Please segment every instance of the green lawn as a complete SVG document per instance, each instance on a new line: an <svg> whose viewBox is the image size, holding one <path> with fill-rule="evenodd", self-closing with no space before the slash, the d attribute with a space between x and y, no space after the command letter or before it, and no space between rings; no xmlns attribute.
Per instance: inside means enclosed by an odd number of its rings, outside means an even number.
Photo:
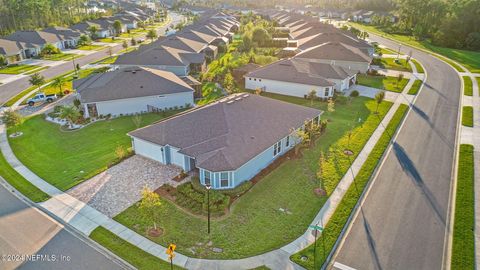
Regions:
<svg viewBox="0 0 480 270"><path fill-rule="evenodd" d="M417 60L412 58L411 60L415 66L417 70L417 73L424 73L424 71L423 67Z"/></svg>
<svg viewBox="0 0 480 270"><path fill-rule="evenodd" d="M19 74L23 73L40 68L40 66L34 65L15 64L13 64L3 68L0 68L0 74Z"/></svg>
<svg viewBox="0 0 480 270"><path fill-rule="evenodd" d="M350 164L349 159L342 151L347 148L353 151L352 160L356 157L391 106L391 103L385 102L380 105L378 117L372 113L376 108L376 103L371 99L357 96L350 104L337 102L334 113L326 112L322 117L330 120L326 133L321 136L312 147L303 151L302 157L283 161L281 165L268 174L245 194L233 203L230 213L219 219L212 220L210 237L207 233L207 219L191 215L179 209L169 201L161 198L162 204L158 209L157 223L165 232L161 237L150 239L164 246L172 242L176 243L178 251L189 256L208 258L240 258L258 254L278 248L294 240L304 232L326 200L327 196L319 197L314 194L313 190L322 184L316 178L320 153L324 152L329 157L328 170L332 170L324 180L325 188L329 194L346 172ZM147 227L152 226L152 220L140 214L136 203L113 219L144 235ZM300 98L269 94L270 97L302 105L310 106L310 101ZM327 103L315 101L313 107L326 111ZM212 240L212 247L223 248L223 253L214 253L206 244ZM352 129L351 143L349 143L347 132ZM279 208L287 209L288 213L279 210ZM193 247L196 253L190 252Z"/></svg>
<svg viewBox="0 0 480 270"><path fill-rule="evenodd" d="M396 58L381 58L381 64L380 66L386 69L396 70L399 71L412 72L412 69L409 63L404 59L398 59L398 63L395 62Z"/></svg>
<svg viewBox="0 0 480 270"><path fill-rule="evenodd" d="M397 55L397 52L389 48L385 48L379 47L379 52L383 55L388 54L393 55Z"/></svg>
<svg viewBox="0 0 480 270"><path fill-rule="evenodd" d="M39 202L44 201L50 198L50 196L39 189L28 181L10 166L10 164L6 161L4 156L2 152L0 152L0 176L4 179L17 190L31 200L35 202Z"/></svg>
<svg viewBox="0 0 480 270"><path fill-rule="evenodd" d="M65 61L72 60L72 56L75 59L82 57L83 55L78 54L64 53L60 53L58 54L46 55L41 57L42 60L46 60L57 61L63 60Z"/></svg>
<svg viewBox="0 0 480 270"><path fill-rule="evenodd" d="M469 96L473 96L473 87L471 78L468 76L463 76L464 86L464 95Z"/></svg>
<svg viewBox="0 0 480 270"><path fill-rule="evenodd" d="M395 92L402 92L409 80L405 78L399 81L397 77L387 76L374 76L362 74L357 75L357 83L361 85L385 90Z"/></svg>
<svg viewBox="0 0 480 270"><path fill-rule="evenodd" d="M455 207L455 216L453 232L453 241L452 250L451 269L475 269L475 239L474 235L475 219L475 211L474 207L475 203L474 192L474 149L473 145L461 144L460 149L456 192Z"/></svg>
<svg viewBox="0 0 480 270"><path fill-rule="evenodd" d="M351 185L340 202L334 213L324 228L322 234L318 237L316 245L316 269L320 269L320 267L325 261L324 254L328 256L347 221L351 212L357 203L361 193L370 179L389 144L391 139L389 134L394 134L398 128L408 108L409 107L402 103L395 113L392 119L385 129L389 132L384 132L372 150L367 159L354 179L356 185ZM291 256L291 259L296 263L307 269L314 269L313 254L314 248L313 244L303 250ZM306 261L302 260L301 257L307 257ZM325 243L325 250L322 248ZM358 187L359 191L355 188Z"/></svg>
<svg viewBox="0 0 480 270"><path fill-rule="evenodd" d="M102 227L98 227L89 235L92 239L106 248L132 265L137 268L143 270L170 269L170 263L162 260L157 257L150 254L133 245L117 236L106 229ZM177 270L184 269L175 265L174 265L173 269Z"/></svg>
<svg viewBox="0 0 480 270"><path fill-rule="evenodd" d="M474 123L473 114L473 107L471 106L463 106L462 115L462 125L469 127L473 127L473 121Z"/></svg>
<svg viewBox="0 0 480 270"><path fill-rule="evenodd" d="M106 46L96 45L86 45L78 47L75 49L82 50L92 50L99 51L105 48L106 48Z"/></svg>
<svg viewBox="0 0 480 270"><path fill-rule="evenodd" d="M418 47L425 50L440 54L453 60L458 62L463 65L472 72L480 72L480 52L463 50L457 49L446 48L433 45L428 41L421 41L417 40L410 36L401 35L397 34L389 34L380 30L374 26L370 26L351 22L348 23L356 28L366 31L405 43L406 44ZM451 61L447 61L452 64L457 70L462 71L462 69L460 68Z"/></svg>
<svg viewBox="0 0 480 270"><path fill-rule="evenodd" d="M24 75L30 75L41 71L47 69L51 67L47 66L44 66L42 67L41 67L37 69L32 70L24 73Z"/></svg>
<svg viewBox="0 0 480 270"><path fill-rule="evenodd" d="M479 93L478 93L480 96L480 77L476 77L477 84Z"/></svg>
<svg viewBox="0 0 480 270"><path fill-rule="evenodd" d="M413 84L411 88L409 89L408 94L412 95L416 95L420 89L421 86L423 82L421 81L423 80L420 80L416 79Z"/></svg>
<svg viewBox="0 0 480 270"><path fill-rule="evenodd" d="M98 40L99 42L108 43L121 43L125 40L124 39L114 38L116 39L108 38L103 38Z"/></svg>
<svg viewBox="0 0 480 270"><path fill-rule="evenodd" d="M116 160L115 152L116 146L131 147L131 140L125 133L136 129L131 117L122 117L111 120L99 121L79 130L67 132L61 131L59 125L44 120L42 114L26 120L19 128L25 135L9 140L13 150L19 159L23 163L39 176L51 184L62 190L66 190L104 170ZM165 117L158 114L144 114L142 118L142 126L146 125Z"/></svg>
<svg viewBox="0 0 480 270"><path fill-rule="evenodd" d="M113 57L108 57L105 59L97 63L100 64L113 64L116 60L119 57L117 56L111 56Z"/></svg>

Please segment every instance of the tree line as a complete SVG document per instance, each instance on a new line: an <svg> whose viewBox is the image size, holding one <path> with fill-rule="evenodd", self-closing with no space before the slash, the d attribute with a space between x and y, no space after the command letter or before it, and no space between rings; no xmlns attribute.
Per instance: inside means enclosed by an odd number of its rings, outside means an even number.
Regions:
<svg viewBox="0 0 480 270"><path fill-rule="evenodd" d="M87 12L87 8L84 1L73 0L0 0L0 35L6 35L17 30L30 30L39 29L52 26L68 26L87 19L95 19L109 14L102 13L96 14ZM109 13L112 11L106 11Z"/></svg>

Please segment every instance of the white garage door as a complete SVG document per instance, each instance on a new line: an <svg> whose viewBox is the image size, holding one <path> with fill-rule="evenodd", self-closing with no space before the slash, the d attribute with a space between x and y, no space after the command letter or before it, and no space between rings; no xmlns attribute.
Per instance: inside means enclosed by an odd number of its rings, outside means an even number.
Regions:
<svg viewBox="0 0 480 270"><path fill-rule="evenodd" d="M158 161L164 164L165 163L163 157L162 147L158 145L134 138L134 145L135 153L142 156Z"/></svg>

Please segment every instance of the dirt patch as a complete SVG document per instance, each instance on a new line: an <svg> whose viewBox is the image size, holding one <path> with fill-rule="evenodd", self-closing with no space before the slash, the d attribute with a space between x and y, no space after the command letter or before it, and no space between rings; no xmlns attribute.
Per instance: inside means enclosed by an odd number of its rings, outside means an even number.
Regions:
<svg viewBox="0 0 480 270"><path fill-rule="evenodd" d="M322 197L327 195L326 191L324 189L320 188L315 188L314 191L315 195L319 197Z"/></svg>
<svg viewBox="0 0 480 270"><path fill-rule="evenodd" d="M148 228L146 233L147 233L148 236L153 237L158 237L162 235L163 233L163 229L159 228Z"/></svg>

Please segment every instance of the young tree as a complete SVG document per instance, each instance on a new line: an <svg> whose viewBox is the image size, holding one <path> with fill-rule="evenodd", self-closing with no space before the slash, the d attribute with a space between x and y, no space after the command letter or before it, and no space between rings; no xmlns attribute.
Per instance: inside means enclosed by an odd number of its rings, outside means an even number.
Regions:
<svg viewBox="0 0 480 270"><path fill-rule="evenodd" d="M4 55L0 54L0 68L2 68L8 65L8 63L7 59Z"/></svg>
<svg viewBox="0 0 480 270"><path fill-rule="evenodd" d="M79 39L77 43L78 46L86 46L91 45L92 42L90 37L86 35L81 35L79 38Z"/></svg>
<svg viewBox="0 0 480 270"><path fill-rule="evenodd" d="M156 231L157 229L157 224L156 224L158 208L161 206L159 195L147 187L144 187L142 191L142 199L139 204L139 209L143 214L145 217L153 220L154 228Z"/></svg>
<svg viewBox="0 0 480 270"><path fill-rule="evenodd" d="M314 89L313 88L310 92L309 91L307 96L309 100L310 98L310 105L313 106L313 102L317 95L317 91Z"/></svg>
<svg viewBox="0 0 480 270"><path fill-rule="evenodd" d="M404 77L404 74L402 73L400 73L397 78L396 87L397 89L399 84L403 79Z"/></svg>
<svg viewBox="0 0 480 270"><path fill-rule="evenodd" d="M335 101L331 98L329 98L327 102L327 108L328 112L333 113L331 112L335 112Z"/></svg>
<svg viewBox="0 0 480 270"><path fill-rule="evenodd" d="M87 29L90 34L90 37L93 39L97 39L97 34L99 30L97 26L93 25L91 26Z"/></svg>
<svg viewBox="0 0 480 270"><path fill-rule="evenodd" d="M131 42L131 46L136 46L137 43L135 39L133 38L132 37L130 44Z"/></svg>
<svg viewBox="0 0 480 270"><path fill-rule="evenodd" d="M385 97L385 92L383 91L378 92L375 96L375 100L377 104L376 109L375 115L376 114L378 114L378 110L379 106L383 101Z"/></svg>
<svg viewBox="0 0 480 270"><path fill-rule="evenodd" d="M322 185L324 177L324 170L327 160L323 151L321 151L320 156L318 163L318 170L316 174L318 181L319 179L320 185Z"/></svg>
<svg viewBox="0 0 480 270"><path fill-rule="evenodd" d="M144 22L143 21L139 21L138 23L137 21L137 27L141 28L145 30L145 26L146 27Z"/></svg>
<svg viewBox="0 0 480 270"><path fill-rule="evenodd" d="M310 138L308 133L303 129L292 129L292 137L294 144L294 151L295 155L298 155L299 151L301 146L306 146L310 144Z"/></svg>
<svg viewBox="0 0 480 270"><path fill-rule="evenodd" d="M47 55L49 56L53 54L57 54L61 53L59 49L52 44L46 44L42 49L40 54L43 55L41 56Z"/></svg>
<svg viewBox="0 0 480 270"><path fill-rule="evenodd" d="M126 40L124 40L122 44L122 47L125 49L127 49L129 45L128 44Z"/></svg>
<svg viewBox="0 0 480 270"><path fill-rule="evenodd" d="M32 86L37 86L38 88L38 92L40 89L40 85L41 87L44 83L45 85L45 78L41 75L39 73L35 73L31 75L29 81Z"/></svg>
<svg viewBox="0 0 480 270"><path fill-rule="evenodd" d="M61 94L63 93L62 89L63 87L66 83L66 81L64 77L59 77L55 78L51 85L56 88L58 88L59 92L57 93Z"/></svg>
<svg viewBox="0 0 480 270"><path fill-rule="evenodd" d="M227 72L224 78L223 85L223 86L228 93L230 94L234 92L235 92L235 88L234 79L230 72Z"/></svg>
<svg viewBox="0 0 480 270"><path fill-rule="evenodd" d="M137 129L140 128L142 122L142 118L141 115L137 114L138 115L133 116L132 120L134 124Z"/></svg>
<svg viewBox="0 0 480 270"><path fill-rule="evenodd" d="M112 26L113 26L113 27L115 31L115 35L118 36L121 34L122 30L122 24L119 20L115 20Z"/></svg>
<svg viewBox="0 0 480 270"><path fill-rule="evenodd" d="M7 109L9 110L4 111L3 115L1 116L1 120L4 122L7 127L7 128L11 128L14 130L14 134L17 134L17 127L21 125L22 124L24 120L23 116L11 109Z"/></svg>
<svg viewBox="0 0 480 270"><path fill-rule="evenodd" d="M70 127L72 127L73 123L80 117L80 113L79 111L76 107L72 106L63 106L60 111L60 118L65 119L68 121Z"/></svg>
<svg viewBox="0 0 480 270"><path fill-rule="evenodd" d="M150 39L151 39L152 43L157 37L157 34L155 30L154 29L150 29L147 34L146 37Z"/></svg>

